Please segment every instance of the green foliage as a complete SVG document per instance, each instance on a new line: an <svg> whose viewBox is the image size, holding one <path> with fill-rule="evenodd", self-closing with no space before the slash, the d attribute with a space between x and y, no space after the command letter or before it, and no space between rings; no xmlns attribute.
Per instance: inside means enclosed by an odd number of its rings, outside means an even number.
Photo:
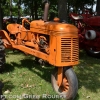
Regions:
<svg viewBox="0 0 100 100"><path fill-rule="evenodd" d="M37 17L35 16L39 16L42 15L43 11L43 7L42 0L1 0L1 2L0 0L3 10L3 16L10 16L10 12L11 8L10 3L11 1L13 2L12 5L12 15L14 16L18 16L18 11L20 11L20 15L22 16L23 15L29 15L33 17L33 19ZM68 9L68 12L70 12L70 9L73 8L73 11L76 12L80 9L81 10L85 7L83 6L87 4L92 6L95 2L95 0L82 0L84 1L80 0L66 0L67 5L66 5ZM50 2L50 13L53 12L57 15L58 11L57 4L58 6L58 0L49 0Z"/></svg>
<svg viewBox="0 0 100 100"><path fill-rule="evenodd" d="M95 3L95 0L68 0L68 3L70 7L74 8L73 11L76 12L79 10L77 9L83 10L85 5L91 6L91 9L94 9L92 8Z"/></svg>

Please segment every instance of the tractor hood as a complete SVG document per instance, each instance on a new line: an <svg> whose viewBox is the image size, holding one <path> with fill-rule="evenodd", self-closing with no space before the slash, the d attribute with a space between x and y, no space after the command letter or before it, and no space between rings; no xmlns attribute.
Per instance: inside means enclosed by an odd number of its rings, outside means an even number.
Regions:
<svg viewBox="0 0 100 100"><path fill-rule="evenodd" d="M30 29L32 32L36 32L45 34L49 34L48 35L52 33L53 34L63 34L61 33L65 34L70 33L71 34L72 33L73 34L74 32L74 36L76 34L77 36L78 32L78 29L73 25L64 23L52 22L45 22L41 20L34 20L36 21L32 21L30 24Z"/></svg>

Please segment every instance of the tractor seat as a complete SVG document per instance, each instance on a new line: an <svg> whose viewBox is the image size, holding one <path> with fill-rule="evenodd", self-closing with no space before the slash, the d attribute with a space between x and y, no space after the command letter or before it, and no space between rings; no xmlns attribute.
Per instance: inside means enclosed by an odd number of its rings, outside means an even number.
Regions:
<svg viewBox="0 0 100 100"><path fill-rule="evenodd" d="M7 30L11 33L9 34L14 34L18 33L22 31L26 31L25 27L24 27L20 24L15 23L13 24L8 24L7 26Z"/></svg>

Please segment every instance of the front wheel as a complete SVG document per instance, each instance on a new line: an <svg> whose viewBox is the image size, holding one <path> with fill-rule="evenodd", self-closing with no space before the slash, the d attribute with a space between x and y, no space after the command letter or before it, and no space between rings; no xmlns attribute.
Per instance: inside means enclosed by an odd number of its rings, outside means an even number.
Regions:
<svg viewBox="0 0 100 100"><path fill-rule="evenodd" d="M60 96L61 97L65 98L67 100L73 100L75 97L77 93L78 89L78 81L76 75L71 67L67 67L63 68L63 78L61 86L58 86L57 81L57 69L55 70L53 74L51 74L51 79L52 85L54 89Z"/></svg>
<svg viewBox="0 0 100 100"><path fill-rule="evenodd" d="M86 51L86 52L89 56L97 58L100 58L100 51L96 51L92 48L91 48L87 50Z"/></svg>

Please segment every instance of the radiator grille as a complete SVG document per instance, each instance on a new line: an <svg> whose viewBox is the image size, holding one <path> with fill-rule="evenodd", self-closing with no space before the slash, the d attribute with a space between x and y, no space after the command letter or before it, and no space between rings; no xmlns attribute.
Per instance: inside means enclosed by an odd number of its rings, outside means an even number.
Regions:
<svg viewBox="0 0 100 100"><path fill-rule="evenodd" d="M78 51L79 53L78 40L77 38L61 38L61 62L73 62L78 61L79 56Z"/></svg>

